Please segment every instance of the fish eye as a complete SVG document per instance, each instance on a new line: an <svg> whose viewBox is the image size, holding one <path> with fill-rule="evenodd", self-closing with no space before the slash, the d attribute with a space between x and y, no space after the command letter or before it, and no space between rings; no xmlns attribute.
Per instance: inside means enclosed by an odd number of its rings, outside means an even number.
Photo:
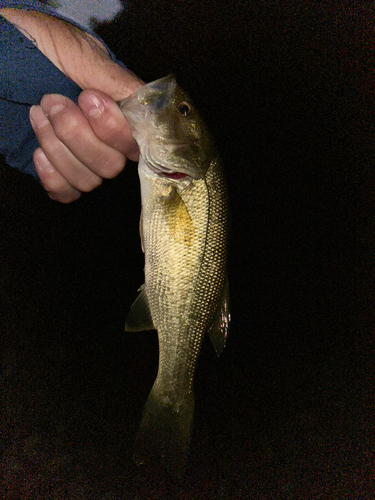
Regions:
<svg viewBox="0 0 375 500"><path fill-rule="evenodd" d="M186 116L190 113L191 109L190 105L186 102L182 101L177 107L178 110L181 115Z"/></svg>

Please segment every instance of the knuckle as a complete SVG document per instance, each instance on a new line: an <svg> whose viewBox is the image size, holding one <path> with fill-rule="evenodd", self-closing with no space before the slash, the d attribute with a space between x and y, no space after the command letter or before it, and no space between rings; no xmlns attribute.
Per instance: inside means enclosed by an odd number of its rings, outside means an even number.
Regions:
<svg viewBox="0 0 375 500"><path fill-rule="evenodd" d="M67 182L68 181L59 174L55 175L51 175L43 179L42 182L44 188L48 195L52 200L57 201L61 203L69 203L78 199L81 195L81 193Z"/></svg>
<svg viewBox="0 0 375 500"><path fill-rule="evenodd" d="M121 155L114 161L107 159L103 164L98 167L97 171L100 176L106 179L111 179L117 176L123 169L126 163L126 159L124 155Z"/></svg>
<svg viewBox="0 0 375 500"><path fill-rule="evenodd" d="M77 181L76 187L79 191L84 192L89 192L95 189L101 185L103 181L103 179L99 177L95 176L96 177L83 177Z"/></svg>
<svg viewBox="0 0 375 500"><path fill-rule="evenodd" d="M52 139L44 144L43 145L43 150L45 151L46 155L53 164L54 160L58 160L63 152L64 152L64 149L62 144L56 137L54 140Z"/></svg>
<svg viewBox="0 0 375 500"><path fill-rule="evenodd" d="M103 136L110 137L115 133L116 133L122 128L120 127L118 118L112 115L108 116L107 116L102 124L103 128Z"/></svg>
<svg viewBox="0 0 375 500"><path fill-rule="evenodd" d="M43 180L43 186L46 191L50 194L56 196L69 190L69 186L67 182L59 176L54 176L52 175L47 178Z"/></svg>
<svg viewBox="0 0 375 500"><path fill-rule="evenodd" d="M128 125L122 114L121 117L107 114L106 116L103 116L100 122L98 121L91 120L90 123L97 136L101 141L110 145L116 149L122 150L122 143L126 140L128 129Z"/></svg>
<svg viewBox="0 0 375 500"><path fill-rule="evenodd" d="M53 120L53 125L54 131L58 139L65 144L69 143L77 139L77 133L82 134L83 130L83 125L81 120L73 113L64 113L57 119Z"/></svg>

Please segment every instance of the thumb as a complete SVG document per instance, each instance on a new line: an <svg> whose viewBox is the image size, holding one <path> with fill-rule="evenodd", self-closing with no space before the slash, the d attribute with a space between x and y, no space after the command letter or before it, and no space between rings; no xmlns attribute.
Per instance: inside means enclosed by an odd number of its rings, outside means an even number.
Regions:
<svg viewBox="0 0 375 500"><path fill-rule="evenodd" d="M124 68L112 60L107 50L100 41L91 35L67 23L63 23L59 20L55 18L49 18L50 32L52 37L56 53L56 58L52 52L53 57L52 62L56 63L56 59L62 70L68 77L84 90L90 88L95 88L107 94L115 101L120 100L131 94L144 83L133 73L129 70Z"/></svg>
<svg viewBox="0 0 375 500"><path fill-rule="evenodd" d="M96 57L94 61L89 59L84 62L85 70L81 72L71 67L68 76L84 90L94 88L110 96L115 102L123 99L134 92L145 83L132 72L120 66L109 58L105 57Z"/></svg>
<svg viewBox="0 0 375 500"><path fill-rule="evenodd" d="M120 100L128 96L144 83L131 72L121 67L113 61L102 43L96 38L73 25L60 19L34 11L25 11L10 8L1 10L1 15L11 22L35 43L38 48L55 66L84 90L88 88L95 88L107 94L115 100Z"/></svg>

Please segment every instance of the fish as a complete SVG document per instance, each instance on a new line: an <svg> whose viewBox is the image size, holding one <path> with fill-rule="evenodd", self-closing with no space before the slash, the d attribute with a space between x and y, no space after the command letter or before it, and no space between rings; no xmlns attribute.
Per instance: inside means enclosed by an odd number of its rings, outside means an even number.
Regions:
<svg viewBox="0 0 375 500"><path fill-rule="evenodd" d="M194 375L203 339L208 332L217 355L221 354L226 344L230 319L229 294L227 266L229 214L228 191L222 163L212 136L188 94L180 87L172 74L145 85L119 103L121 109L139 146L140 154L138 169L141 191L140 239L145 261L144 271L145 281L126 319L125 330L130 332L156 329L158 334L159 360L157 376L145 405L134 448L134 458L137 465L160 463L170 472L180 474L186 467L194 413Z"/></svg>

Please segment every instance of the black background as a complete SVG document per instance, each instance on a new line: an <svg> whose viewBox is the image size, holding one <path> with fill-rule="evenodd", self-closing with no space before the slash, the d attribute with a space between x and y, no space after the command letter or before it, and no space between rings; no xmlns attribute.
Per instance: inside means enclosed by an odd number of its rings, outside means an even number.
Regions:
<svg viewBox="0 0 375 500"><path fill-rule="evenodd" d="M229 270L233 321L226 351L218 361L208 341L203 345L196 376L196 403L195 424L186 477L174 481L153 468L138 471L132 463L132 441L157 368L157 333L124 333L124 320L143 278L143 262L138 233L140 198L136 165L129 162L123 174L67 207L50 201L36 182L2 164L0 172L0 274L2 366L1 469L5 497L11 499L193 499L371 499L374 454L373 437L374 349L370 320L371 298L368 245L372 230L370 211L373 99L370 95L370 2L234 2L136 0L115 22L98 26L98 32L121 60L147 82L174 72L179 83L191 94L214 134L227 170L232 216Z"/></svg>

